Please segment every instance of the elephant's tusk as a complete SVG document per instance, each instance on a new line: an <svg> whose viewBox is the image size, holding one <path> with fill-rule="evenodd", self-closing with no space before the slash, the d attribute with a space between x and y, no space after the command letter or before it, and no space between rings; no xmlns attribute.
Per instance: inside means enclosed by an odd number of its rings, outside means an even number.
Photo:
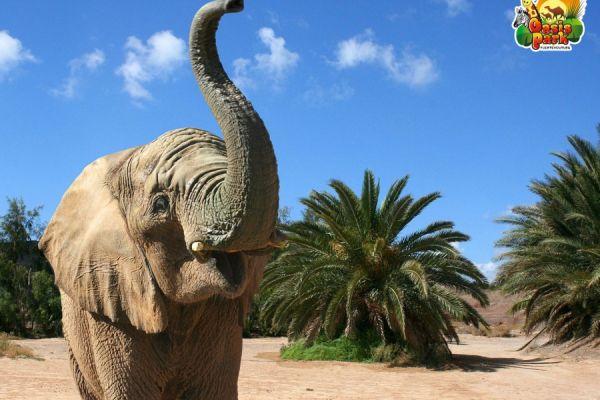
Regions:
<svg viewBox="0 0 600 400"><path fill-rule="evenodd" d="M282 249L286 247L288 243L287 238L283 233L278 230L276 230L271 236L269 241L267 245L263 248L243 252L250 255L257 255L269 253L276 249ZM201 255L206 252L210 250L208 246L202 242L196 241L191 244L191 251L197 255ZM240 250L228 250L224 253L238 253Z"/></svg>
<svg viewBox="0 0 600 400"><path fill-rule="evenodd" d="M193 242L191 246L191 250L195 253L196 253L204 251L205 247L204 243L200 242Z"/></svg>

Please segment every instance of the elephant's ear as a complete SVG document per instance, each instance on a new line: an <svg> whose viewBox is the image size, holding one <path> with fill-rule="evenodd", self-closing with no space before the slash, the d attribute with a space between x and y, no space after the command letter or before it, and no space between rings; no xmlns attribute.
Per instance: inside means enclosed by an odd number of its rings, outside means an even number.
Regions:
<svg viewBox="0 0 600 400"><path fill-rule="evenodd" d="M143 255L129 235L126 222L120 210L118 201L112 193L110 183L113 175L130 156L132 149L102 158L87 166L65 194L40 242L40 247L53 267L57 286L83 309L104 316L117 323L127 322L148 333L158 333L166 328L167 320L164 302L148 268Z"/></svg>

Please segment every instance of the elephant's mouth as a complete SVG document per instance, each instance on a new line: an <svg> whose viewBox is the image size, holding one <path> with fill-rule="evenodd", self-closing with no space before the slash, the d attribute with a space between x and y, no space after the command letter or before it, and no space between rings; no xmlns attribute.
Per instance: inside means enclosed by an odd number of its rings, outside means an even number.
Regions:
<svg viewBox="0 0 600 400"><path fill-rule="evenodd" d="M206 299L211 296L216 295L230 299L234 299L242 295L246 289L255 261L268 258L273 248L267 248L250 251L244 251L230 252L208 249L203 246L198 242L192 242L188 248L189 252L185 259L180 263L174 280L169 279L168 276L158 276L159 285L167 296L176 301L186 303L194 303Z"/></svg>
<svg viewBox="0 0 600 400"><path fill-rule="evenodd" d="M217 251L209 251L197 252L192 252L196 261L196 268L200 269L199 273L205 278L202 279L207 286L205 289L214 294L220 295L229 298L235 298L242 294L245 288L247 263L243 254L238 252L232 253Z"/></svg>
<svg viewBox="0 0 600 400"><path fill-rule="evenodd" d="M244 282L246 275L246 267L242 253L228 253L215 251L210 253L209 257L216 259L216 268L228 285L232 292L236 292Z"/></svg>

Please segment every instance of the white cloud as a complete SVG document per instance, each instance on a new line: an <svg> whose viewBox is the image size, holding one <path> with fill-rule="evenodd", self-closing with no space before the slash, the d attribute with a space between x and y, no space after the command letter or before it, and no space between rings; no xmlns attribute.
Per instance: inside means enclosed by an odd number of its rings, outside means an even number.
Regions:
<svg viewBox="0 0 600 400"><path fill-rule="evenodd" d="M439 77L439 73L433 60L428 56L424 54L415 55L408 48L403 51L400 56L396 56L393 45L380 45L374 41L374 34L370 29L364 33L339 43L336 52L336 59L333 64L340 69L346 69L355 67L362 64L372 64L377 65L386 70L391 78L398 83L407 85L414 88L426 86L436 81Z"/></svg>
<svg viewBox="0 0 600 400"><path fill-rule="evenodd" d="M344 101L350 98L354 95L354 89L345 82L337 83L330 86L323 86L313 79L309 80L309 88L304 92L303 97L304 101L310 105L320 107L337 102Z"/></svg>
<svg viewBox="0 0 600 400"><path fill-rule="evenodd" d="M258 35L263 44L269 49L269 53L260 53L255 55L253 60L246 58L239 58L234 61L234 72L233 79L236 84L241 87L256 87L256 73L259 72L267 79L273 82L276 87L280 84L297 65L300 58L299 54L291 51L286 48L286 42L284 38L276 36L274 30L267 27L263 27L258 31Z"/></svg>
<svg viewBox="0 0 600 400"><path fill-rule="evenodd" d="M455 17L463 13L469 12L472 6L469 0L441 0L446 4L447 8L447 14L451 17Z"/></svg>
<svg viewBox="0 0 600 400"><path fill-rule="evenodd" d="M71 61L70 65L72 69L77 70L83 68L88 69L86 70L94 71L105 62L106 58L104 52L96 48L93 52L87 53L80 57Z"/></svg>
<svg viewBox="0 0 600 400"><path fill-rule="evenodd" d="M497 274L498 270L499 264L496 263L492 261L488 261L490 262L484 263L475 264L479 269L490 281L494 280Z"/></svg>
<svg viewBox="0 0 600 400"><path fill-rule="evenodd" d="M299 54L289 51L285 46L285 39L282 37L276 37L272 28L261 28L259 31L259 36L261 40L269 49L269 53L259 54L255 55L258 68L269 74L273 74L275 79L279 80L283 78L285 74L296 66L299 60Z"/></svg>
<svg viewBox="0 0 600 400"><path fill-rule="evenodd" d="M463 252L464 250L462 245L461 242L452 242L451 245L459 252Z"/></svg>
<svg viewBox="0 0 600 400"><path fill-rule="evenodd" d="M167 79L187 59L185 42L181 39L176 37L169 31L162 31L154 34L149 38L145 44L141 40L136 37L132 36L128 38L125 46L127 50L126 61L117 69L117 74L123 77L124 81L124 89L135 101L148 100L152 98L151 93L146 89L145 85L157 79Z"/></svg>
<svg viewBox="0 0 600 400"><path fill-rule="evenodd" d="M0 81L4 80L12 70L16 68L21 64L27 62L34 62L37 60L30 51L24 48L20 40L11 36L8 31L2 30L0 33Z"/></svg>
<svg viewBox="0 0 600 400"><path fill-rule="evenodd" d="M77 94L77 90L81 82L83 72L95 72L106 60L105 55L102 50L96 49L94 51L85 54L69 62L69 75L63 82L60 87L51 90L51 94L69 99L74 98Z"/></svg>
<svg viewBox="0 0 600 400"><path fill-rule="evenodd" d="M383 47L371 40L373 35L371 31L367 31L364 35L354 36L356 37L338 43L337 56L336 65L341 69L354 67L361 63L375 62L379 60L383 60L385 53L390 51L390 45Z"/></svg>

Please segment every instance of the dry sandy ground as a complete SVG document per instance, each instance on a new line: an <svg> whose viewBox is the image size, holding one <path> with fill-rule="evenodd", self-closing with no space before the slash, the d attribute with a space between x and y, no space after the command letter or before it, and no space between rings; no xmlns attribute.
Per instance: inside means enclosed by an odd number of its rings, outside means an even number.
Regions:
<svg viewBox="0 0 600 400"><path fill-rule="evenodd" d="M463 335L463 344L451 346L461 367L445 371L433 371L420 368L389 368L383 365L322 362L298 362L278 361L278 348L284 343L285 339L245 339L239 391L241 400L290 399L434 399L528 399L600 399L600 359L579 360L562 357L543 359L535 354L514 351L524 342L524 338L492 338ZM34 350L44 361L26 359L14 360L0 358L0 399L79 399L71 378L63 339L58 339L18 341Z"/></svg>

